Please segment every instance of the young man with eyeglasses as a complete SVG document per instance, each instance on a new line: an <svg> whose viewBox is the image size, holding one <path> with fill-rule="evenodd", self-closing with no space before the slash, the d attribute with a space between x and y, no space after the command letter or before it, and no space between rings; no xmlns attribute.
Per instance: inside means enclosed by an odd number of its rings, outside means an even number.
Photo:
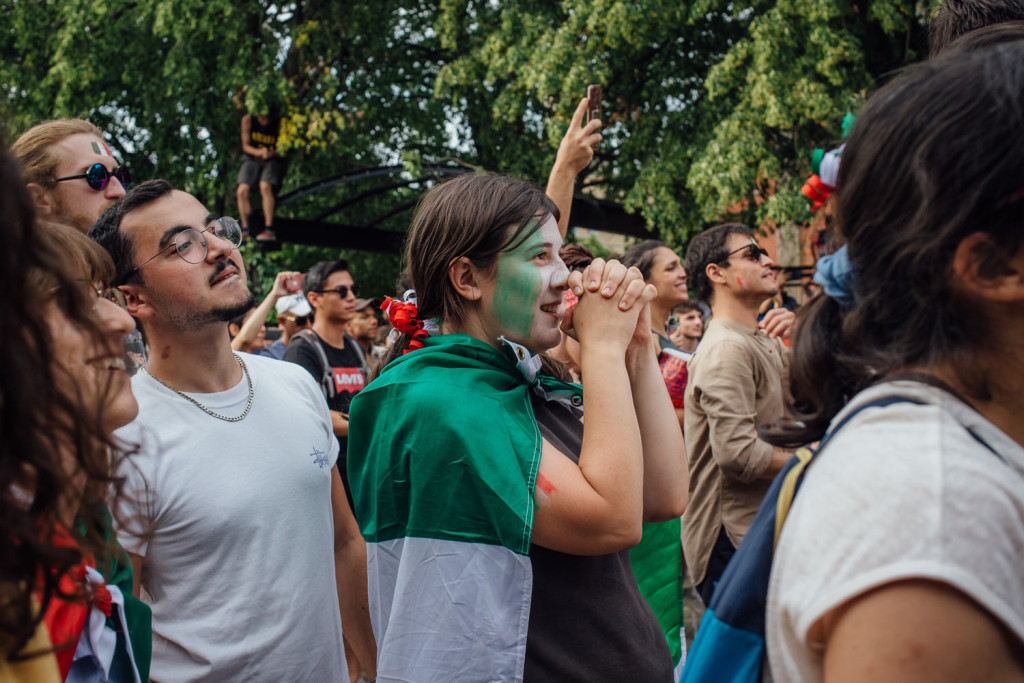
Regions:
<svg viewBox="0 0 1024 683"><path fill-rule="evenodd" d="M128 311L144 324L152 349L147 365L132 379L140 416L117 436L138 449L122 469L125 510L118 511L120 541L132 554L143 592L153 611L153 680L254 681L348 680L342 645L342 614L351 646L372 665L375 647L367 613L365 547L336 472L337 445L328 413L314 383L297 367L271 359L231 352L226 322L253 304L237 249L243 237L239 222L231 218L216 218L195 198L158 179L141 184L104 213L89 234L111 253Z"/></svg>
<svg viewBox="0 0 1024 683"><path fill-rule="evenodd" d="M777 449L759 437L758 428L781 418L784 408L784 382L789 353L784 343L795 315L786 309L772 309L759 324L758 313L761 302L777 293L772 260L757 243L750 229L740 224L724 224L708 229L691 239L684 266L698 298L709 303L712 313L703 338L688 362L688 382L685 394L684 429L690 478L690 502L682 519L684 555L699 595L708 605L715 585L751 523L774 476L792 455Z"/></svg>
<svg viewBox="0 0 1024 683"><path fill-rule="evenodd" d="M355 316L359 287L352 278L347 260L319 261L308 272L303 281L303 290L314 311L314 317L311 329L299 333L292 338L284 355L284 360L299 364L309 372L320 386L330 412L334 431L340 447L338 466L351 504L351 498L345 466L348 429L348 411L352 398L364 387L368 368L367 358L361 346L349 333L348 326Z"/></svg>
<svg viewBox="0 0 1024 683"><path fill-rule="evenodd" d="M130 176L126 167L118 164L97 127L82 119L58 119L37 124L21 135L12 147L12 152L22 165L26 185L33 198L38 216L72 225L84 233L114 201L124 195L130 184Z"/></svg>

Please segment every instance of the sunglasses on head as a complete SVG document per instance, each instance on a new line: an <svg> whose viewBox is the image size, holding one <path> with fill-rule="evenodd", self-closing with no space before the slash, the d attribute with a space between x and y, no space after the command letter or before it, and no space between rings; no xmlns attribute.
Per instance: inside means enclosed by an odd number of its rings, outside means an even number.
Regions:
<svg viewBox="0 0 1024 683"><path fill-rule="evenodd" d="M359 284L354 284L350 286L341 286L331 289L316 290L318 293L325 294L330 292L337 293L340 298L346 298L350 290L354 296L358 296L360 289Z"/></svg>
<svg viewBox="0 0 1024 683"><path fill-rule="evenodd" d="M84 178L91 189L98 191L105 190L109 182L111 177L115 177L121 184L124 190L128 191L131 181L129 170L124 166L117 167L112 171L108 170L102 163L97 162L89 167L85 173L65 177L56 179L57 182Z"/></svg>

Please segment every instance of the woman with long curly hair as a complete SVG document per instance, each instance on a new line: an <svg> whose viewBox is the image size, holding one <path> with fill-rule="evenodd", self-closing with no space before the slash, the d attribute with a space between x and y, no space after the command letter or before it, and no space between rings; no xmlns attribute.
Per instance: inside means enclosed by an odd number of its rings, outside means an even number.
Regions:
<svg viewBox="0 0 1024 683"><path fill-rule="evenodd" d="M31 204L14 161L0 150L0 206L5 219L0 224L4 247L0 252L0 316L3 332L0 338L0 516L4 544L0 557L0 680L60 681L75 667L80 674L102 662L112 676L124 657L89 658L89 651L120 648L131 652L130 644L102 626L103 618L89 618L95 609L123 617L114 585L108 587L95 568L96 561L115 557L105 502L112 483L111 456L119 451L110 440L113 429L132 420L138 409L130 390L122 338L134 327L129 315L115 303L116 293L102 290L113 274L113 264L99 247L68 226L34 223ZM79 643L82 634L92 635L91 649ZM114 563L102 567L108 574Z"/></svg>

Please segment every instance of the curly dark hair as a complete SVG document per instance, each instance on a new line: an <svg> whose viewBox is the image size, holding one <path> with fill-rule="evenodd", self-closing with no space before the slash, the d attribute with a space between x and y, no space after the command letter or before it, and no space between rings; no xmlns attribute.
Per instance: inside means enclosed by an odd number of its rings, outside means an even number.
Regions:
<svg viewBox="0 0 1024 683"><path fill-rule="evenodd" d="M0 211L4 249L0 250L0 316L3 332L0 336L0 519L3 549L0 553L0 656L12 661L42 653L23 652L53 598L73 600L84 596L62 594L58 586L61 576L83 559L83 553L108 549L101 530L109 528L103 503L112 483L111 454L117 452L103 426L102 397L86 400L52 361L52 342L45 314L54 308L86 333L102 339L93 296L83 282L110 282L114 266L99 248L71 227L35 222L32 202L25 188L17 163L0 143ZM60 534L73 532L77 547L56 541ZM75 511L78 532L70 528ZM69 644L53 643L58 648Z"/></svg>

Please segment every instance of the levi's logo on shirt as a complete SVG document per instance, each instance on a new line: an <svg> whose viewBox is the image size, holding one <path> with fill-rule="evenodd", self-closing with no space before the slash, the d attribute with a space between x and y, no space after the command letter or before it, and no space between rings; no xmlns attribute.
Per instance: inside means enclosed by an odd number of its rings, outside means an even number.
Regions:
<svg viewBox="0 0 1024 683"><path fill-rule="evenodd" d="M356 393L365 387L365 379L362 373L358 367L333 367L333 374L336 392L343 392Z"/></svg>

